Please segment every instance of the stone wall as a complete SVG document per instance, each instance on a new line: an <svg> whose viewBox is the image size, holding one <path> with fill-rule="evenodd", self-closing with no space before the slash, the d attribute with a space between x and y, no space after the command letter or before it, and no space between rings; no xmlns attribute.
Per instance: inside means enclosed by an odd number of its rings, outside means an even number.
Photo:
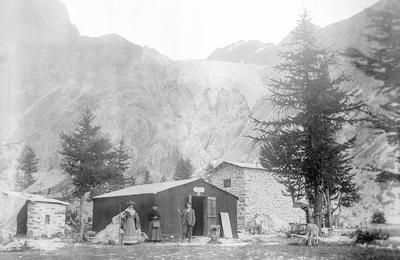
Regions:
<svg viewBox="0 0 400 260"><path fill-rule="evenodd" d="M273 174L261 169L256 169L244 168L244 174L245 192L246 196L245 201L245 209L246 207L245 216L247 226L257 212L262 215L271 219L275 228L277 229L287 227L288 223L295 222L301 222L305 223L305 216L304 211L298 208L293 208L293 206L291 198L283 195L282 192L284 186L277 182Z"/></svg>
<svg viewBox="0 0 400 260"><path fill-rule="evenodd" d="M244 173L242 168L233 165L227 164L223 164L216 168L210 179L210 183L226 191L239 197L237 205L237 216L238 230L244 230L246 226L245 211L245 197L246 195L244 191ZM227 188L224 188L224 179L231 179L231 187Z"/></svg>
<svg viewBox="0 0 400 260"><path fill-rule="evenodd" d="M291 198L282 195L283 185L278 183L272 173L262 169L244 168L227 163L223 163L216 168L210 179L211 183L239 197L237 210L238 214L238 230L245 230L253 219L256 213L261 214L264 218L268 218L272 220L275 229L287 227L288 223L299 222L305 223L305 214L301 209L293 208ZM231 188L225 188L224 186L224 179L231 179Z"/></svg>
<svg viewBox="0 0 400 260"><path fill-rule="evenodd" d="M63 234L65 229L65 216L66 206L60 204L37 202L29 202L28 206L27 235L31 237L50 236L55 235L61 233Z"/></svg>

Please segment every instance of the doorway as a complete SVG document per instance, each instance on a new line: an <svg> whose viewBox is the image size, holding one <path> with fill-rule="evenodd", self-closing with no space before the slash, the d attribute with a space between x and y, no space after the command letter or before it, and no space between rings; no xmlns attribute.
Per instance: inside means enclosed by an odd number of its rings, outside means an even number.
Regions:
<svg viewBox="0 0 400 260"><path fill-rule="evenodd" d="M199 197L193 196L192 199L192 208L194 209L195 213L196 220L195 224L193 228L193 235L196 236L203 236L204 234L204 203L205 197Z"/></svg>
<svg viewBox="0 0 400 260"><path fill-rule="evenodd" d="M26 235L27 233L27 205L28 203L26 202L20 211L17 216L17 234L20 235Z"/></svg>

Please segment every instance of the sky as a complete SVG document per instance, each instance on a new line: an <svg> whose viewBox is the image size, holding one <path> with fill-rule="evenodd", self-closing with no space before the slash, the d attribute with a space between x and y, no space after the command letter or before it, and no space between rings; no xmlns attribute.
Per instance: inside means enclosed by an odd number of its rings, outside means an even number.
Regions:
<svg viewBox="0 0 400 260"><path fill-rule="evenodd" d="M214 50L240 40L259 40L263 42L277 43L281 40L295 27L296 21L304 9L310 12L313 22L321 27L350 17L377 2L379 0L117 0L61 0L68 10L71 20L78 28L81 34L94 37L115 33L136 44L150 47L175 60L192 59L204 59Z"/></svg>

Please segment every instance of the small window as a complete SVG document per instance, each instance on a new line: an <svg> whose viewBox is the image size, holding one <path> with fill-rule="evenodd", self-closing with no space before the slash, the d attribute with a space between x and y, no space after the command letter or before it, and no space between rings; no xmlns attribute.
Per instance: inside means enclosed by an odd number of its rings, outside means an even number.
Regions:
<svg viewBox="0 0 400 260"><path fill-rule="evenodd" d="M224 188L231 187L231 179L224 179Z"/></svg>
<svg viewBox="0 0 400 260"><path fill-rule="evenodd" d="M46 225L50 224L50 215L45 215L45 223Z"/></svg>
<svg viewBox="0 0 400 260"><path fill-rule="evenodd" d="M217 213L215 212L217 211L216 208L216 198L214 197L208 197L208 217L216 217Z"/></svg>

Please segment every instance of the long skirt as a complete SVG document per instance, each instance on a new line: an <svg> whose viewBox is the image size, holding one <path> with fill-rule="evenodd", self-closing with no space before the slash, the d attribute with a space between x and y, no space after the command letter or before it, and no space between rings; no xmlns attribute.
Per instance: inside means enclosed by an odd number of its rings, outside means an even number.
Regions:
<svg viewBox="0 0 400 260"><path fill-rule="evenodd" d="M124 230L123 243L126 244L134 244L139 242L138 239L138 235L135 224L134 218L130 217L128 218L127 218L125 223L124 224Z"/></svg>
<svg viewBox="0 0 400 260"><path fill-rule="evenodd" d="M150 220L149 231L149 241L161 241L161 229L158 225L158 227L154 227L154 223L158 222L159 224L159 220L152 220L151 222Z"/></svg>

